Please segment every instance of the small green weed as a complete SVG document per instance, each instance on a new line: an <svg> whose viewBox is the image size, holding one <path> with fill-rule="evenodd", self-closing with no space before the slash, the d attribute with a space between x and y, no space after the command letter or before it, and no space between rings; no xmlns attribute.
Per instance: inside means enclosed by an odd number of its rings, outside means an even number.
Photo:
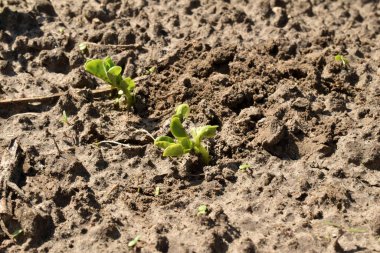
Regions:
<svg viewBox="0 0 380 253"><path fill-rule="evenodd" d="M63 124L69 125L68 118L68 117L65 110L62 112L62 116L61 121Z"/></svg>
<svg viewBox="0 0 380 253"><path fill-rule="evenodd" d="M202 144L202 140L205 138L213 138L216 134L216 130L218 126L214 126L208 125L191 129L190 133L192 138L188 134L182 125L183 121L187 118L190 112L190 107L186 104L182 104L177 107L175 114L171 117L170 130L172 134L176 139L176 140L168 136L161 136L155 139L154 144L160 148L164 149L163 156L176 157L182 156L186 153L190 153L193 149L196 154L200 154L205 164L209 163L211 158L208 151Z"/></svg>
<svg viewBox="0 0 380 253"><path fill-rule="evenodd" d="M209 211L207 205L203 205L205 204L201 205L198 207L198 211L197 215L199 216L200 215L206 215L208 212Z"/></svg>
<svg viewBox="0 0 380 253"><path fill-rule="evenodd" d="M156 72L156 67L154 66L150 68L146 71L147 76L148 75L150 75Z"/></svg>
<svg viewBox="0 0 380 253"><path fill-rule="evenodd" d="M133 240L129 241L128 246L128 247L132 248L136 246L140 238L139 234L138 236L136 236Z"/></svg>
<svg viewBox="0 0 380 253"><path fill-rule="evenodd" d="M248 164L242 164L239 166L239 170L243 172L244 172L251 168L252 166Z"/></svg>
<svg viewBox="0 0 380 253"><path fill-rule="evenodd" d="M157 196L159 196L160 192L160 187L157 186L155 189L154 195Z"/></svg>
<svg viewBox="0 0 380 253"><path fill-rule="evenodd" d="M330 221L323 221L324 224L327 225L335 227L340 229L345 232L352 233L364 233L368 232L367 230L359 228L347 227L342 226L344 225L337 224Z"/></svg>
<svg viewBox="0 0 380 253"><path fill-rule="evenodd" d="M135 100L133 92L135 87L135 82L129 77L124 77L121 75L122 71L122 67L115 65L115 64L110 57L107 57L103 59L95 59L89 60L85 63L84 67L86 71L101 79L109 84L118 90L119 98L118 102L120 106L127 104L128 109L133 105Z"/></svg>
<svg viewBox="0 0 380 253"><path fill-rule="evenodd" d="M348 67L349 63L348 58L347 60L344 56L343 58L343 55L338 54L334 57L335 59L335 61L341 62L344 67Z"/></svg>
<svg viewBox="0 0 380 253"><path fill-rule="evenodd" d="M23 232L23 230L21 229L17 229L16 231L12 233L12 237L15 238L22 234Z"/></svg>

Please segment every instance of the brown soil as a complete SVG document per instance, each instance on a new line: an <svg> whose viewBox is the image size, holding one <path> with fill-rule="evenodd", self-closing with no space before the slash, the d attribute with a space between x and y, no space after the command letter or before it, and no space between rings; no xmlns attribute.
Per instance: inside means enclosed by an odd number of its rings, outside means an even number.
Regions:
<svg viewBox="0 0 380 253"><path fill-rule="evenodd" d="M12 240L1 232L1 252L151 252L380 252L380 4L378 0L333 1L317 0L257 0L171 0L1 0L0 8L0 157L15 136L24 152L23 173L17 183L34 205L27 205L16 193L12 195L13 217L3 220L11 233L22 227L23 233ZM175 159L164 158L144 129L155 137L168 132L168 121L176 106L188 102L192 111L187 125L215 124L220 126L216 137L208 142L212 157L211 165L205 167L195 154ZM124 74L133 77L143 76L150 67L155 66L158 71L138 82L134 111L119 110L114 104L112 95L94 96L91 91L106 85L82 71L86 58L102 58L108 55L124 68ZM1 103L6 99L45 96L64 92L58 99L31 102ZM205 203L209 209L208 215L197 215L197 207ZM333 59L338 53L349 59L349 67ZM134 249L129 249L127 243L138 235L142 236ZM84 41L90 42L87 52L81 52L77 46ZM121 142L128 145L96 144L101 140ZM68 114L68 125L61 122L63 110ZM252 167L245 171L239 170L239 165L248 163ZM47 215L39 215L32 211L37 207ZM160 187L160 195L154 195L156 187Z"/></svg>

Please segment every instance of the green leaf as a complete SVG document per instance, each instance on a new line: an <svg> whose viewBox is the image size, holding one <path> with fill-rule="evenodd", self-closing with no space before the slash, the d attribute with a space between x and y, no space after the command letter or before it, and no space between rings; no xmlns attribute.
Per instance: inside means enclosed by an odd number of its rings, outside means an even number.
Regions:
<svg viewBox="0 0 380 253"><path fill-rule="evenodd" d="M181 138L177 141L179 141L179 144L181 144L183 148L185 153L189 153L193 147L193 143L190 139L186 137L187 138Z"/></svg>
<svg viewBox="0 0 380 253"><path fill-rule="evenodd" d="M251 165L247 164L243 164L239 166L239 170L244 171L251 168Z"/></svg>
<svg viewBox="0 0 380 253"><path fill-rule="evenodd" d="M154 195L157 196L159 196L160 192L160 188L158 185L155 189Z"/></svg>
<svg viewBox="0 0 380 253"><path fill-rule="evenodd" d="M87 44L83 42L79 44L79 48L81 52L82 50L82 52L86 50L87 48Z"/></svg>
<svg viewBox="0 0 380 253"><path fill-rule="evenodd" d="M207 205L201 205L198 207L198 211L197 215L203 215L207 214L208 210Z"/></svg>
<svg viewBox="0 0 380 253"><path fill-rule="evenodd" d="M114 66L110 68L110 69L106 72L115 76L119 76L121 74L122 70L123 69L119 66Z"/></svg>
<svg viewBox="0 0 380 253"><path fill-rule="evenodd" d="M190 112L190 109L188 104L182 104L178 106L176 110L175 116L178 116L181 122L183 122L188 116Z"/></svg>
<svg viewBox="0 0 380 253"><path fill-rule="evenodd" d="M184 149L181 144L171 144L164 150L163 155L163 156L167 156L174 157L183 155L185 153L184 150Z"/></svg>
<svg viewBox="0 0 380 253"><path fill-rule="evenodd" d="M365 229L357 228L349 228L348 227L347 232L352 233L364 233L369 232Z"/></svg>
<svg viewBox="0 0 380 253"><path fill-rule="evenodd" d="M219 126L213 126L207 125L205 126L204 126L192 129L191 132L192 135L196 144L199 145L203 138L211 138L215 136L216 135L216 131L218 127Z"/></svg>
<svg viewBox="0 0 380 253"><path fill-rule="evenodd" d="M200 154L203 160L203 161L206 165L209 164L211 158L210 157L208 150L200 144L198 145L194 144L194 149L195 153Z"/></svg>
<svg viewBox="0 0 380 253"><path fill-rule="evenodd" d="M152 74L156 71L156 67L154 66L150 68L149 68L147 72L148 74Z"/></svg>
<svg viewBox="0 0 380 253"><path fill-rule="evenodd" d="M23 233L23 229L20 229L16 230L16 231L12 233L12 237L15 238L21 234Z"/></svg>
<svg viewBox="0 0 380 253"><path fill-rule="evenodd" d="M124 83L125 81L126 87L129 91L132 91L135 87L135 83L133 79L129 77L127 77L123 79Z"/></svg>
<svg viewBox="0 0 380 253"><path fill-rule="evenodd" d="M105 70L108 72L108 70L115 66L114 62L112 60L108 55L107 57L103 59L103 62Z"/></svg>
<svg viewBox="0 0 380 253"><path fill-rule="evenodd" d="M112 85L124 91L121 86L120 88L120 81L121 83L122 78L120 74L122 72L122 68L119 66L112 66L107 72L107 76L110 81L111 81Z"/></svg>
<svg viewBox="0 0 380 253"><path fill-rule="evenodd" d="M336 61L343 62L341 63L345 66L348 65L349 61L342 55L339 54L334 57Z"/></svg>
<svg viewBox="0 0 380 253"><path fill-rule="evenodd" d="M171 133L177 138L188 138L188 136L179 118L174 116L173 116L171 120L170 127Z"/></svg>
<svg viewBox="0 0 380 253"><path fill-rule="evenodd" d="M85 63L85 67L84 65L86 71L103 80L109 83L110 82L107 76L106 71L104 67L103 60L99 59L92 59L94 60L89 60Z"/></svg>
<svg viewBox="0 0 380 253"><path fill-rule="evenodd" d="M136 246L136 245L138 242L140 238L139 234L138 236L137 236L132 240L128 243L128 247L132 248L132 247Z"/></svg>
<svg viewBox="0 0 380 253"><path fill-rule="evenodd" d="M165 149L172 144L174 144L175 143L173 139L171 137L165 136L161 136L157 138L156 138L154 142L154 146L155 145L161 148Z"/></svg>

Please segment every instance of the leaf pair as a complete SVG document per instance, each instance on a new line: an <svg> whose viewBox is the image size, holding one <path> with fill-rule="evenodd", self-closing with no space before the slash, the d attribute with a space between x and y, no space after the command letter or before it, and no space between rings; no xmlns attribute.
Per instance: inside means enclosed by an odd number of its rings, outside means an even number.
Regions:
<svg viewBox="0 0 380 253"><path fill-rule="evenodd" d="M181 123L189 116L190 110L189 106L186 104L182 104L177 107L175 114L171 117L170 130L175 139L168 136L161 136L155 139L155 145L163 149L164 149L163 156L177 157L189 153L193 150L197 153L201 155L204 162L208 164L210 160L209 152L206 148L202 146L202 140L205 138L213 138L216 134L216 130L218 126L209 126L209 125L196 128L191 130L192 140Z"/></svg>
<svg viewBox="0 0 380 253"><path fill-rule="evenodd" d="M114 64L114 63L110 57L107 57L103 59L93 59L86 62L84 67L86 71L99 78L106 82L119 91L119 95L125 96L127 101L128 107L132 106L134 102L134 98L133 91L135 87L134 81L129 77L124 77L121 75L122 71L121 67Z"/></svg>

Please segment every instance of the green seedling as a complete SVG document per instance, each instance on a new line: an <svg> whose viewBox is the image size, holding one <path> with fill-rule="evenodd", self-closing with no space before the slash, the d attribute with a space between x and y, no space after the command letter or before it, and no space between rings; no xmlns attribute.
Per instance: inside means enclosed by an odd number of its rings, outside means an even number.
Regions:
<svg viewBox="0 0 380 253"><path fill-rule="evenodd" d="M201 156L205 164L209 163L211 159L207 148L203 146L202 141L205 138L213 138L216 134L216 130L219 126L214 126L208 125L191 129L190 133L191 137L186 131L182 124L184 120L189 116L190 110L189 106L186 104L182 104L177 107L175 114L171 117L170 129L171 133L175 138L167 136L161 136L155 139L154 144L159 147L164 149L163 156L178 157L190 152L193 151Z"/></svg>
<svg viewBox="0 0 380 253"><path fill-rule="evenodd" d="M12 232L12 236L14 239L23 233L23 230L21 229L16 230L13 234Z"/></svg>
<svg viewBox="0 0 380 253"><path fill-rule="evenodd" d="M87 44L83 42L79 44L79 50L83 53L85 53L87 50Z"/></svg>
<svg viewBox="0 0 380 253"><path fill-rule="evenodd" d="M349 63L348 59L347 59L341 55L339 54L335 56L335 61L341 62L344 67L347 67Z"/></svg>
<svg viewBox="0 0 380 253"><path fill-rule="evenodd" d="M239 166L239 170L245 172L246 170L251 168L251 165L247 164L243 164Z"/></svg>
<svg viewBox="0 0 380 253"><path fill-rule="evenodd" d="M119 104L126 104L129 109L134 103L135 98L133 93L135 86L135 82L129 77L124 77L121 75L122 71L121 67L114 64L114 63L110 57L107 57L103 59L96 59L88 60L85 64L85 70L90 73L106 82L118 90L119 98Z"/></svg>
<svg viewBox="0 0 380 253"><path fill-rule="evenodd" d="M64 28L60 27L58 30L60 34L64 34L65 30Z"/></svg>
<svg viewBox="0 0 380 253"><path fill-rule="evenodd" d="M323 223L326 225L332 226L340 229L345 232L352 233L364 233L368 232L367 230L359 228L347 227L342 226L344 225L337 224L330 221L324 221Z"/></svg>
<svg viewBox="0 0 380 253"><path fill-rule="evenodd" d="M200 215L205 215L209 212L208 211L207 205L200 205L198 208L198 214L197 212L198 217Z"/></svg>
<svg viewBox="0 0 380 253"><path fill-rule="evenodd" d="M69 125L68 120L68 119L65 109L62 113L62 116L61 120L63 124Z"/></svg>
<svg viewBox="0 0 380 253"><path fill-rule="evenodd" d="M160 187L157 186L155 189L154 195L157 196L159 196L160 192Z"/></svg>
<svg viewBox="0 0 380 253"><path fill-rule="evenodd" d="M153 74L156 70L156 67L154 66L150 68L146 71L147 76L148 75L149 75Z"/></svg>
<svg viewBox="0 0 380 253"><path fill-rule="evenodd" d="M140 238L139 234L138 236L136 236L133 240L129 241L128 246L128 247L132 248L135 247L138 242Z"/></svg>

